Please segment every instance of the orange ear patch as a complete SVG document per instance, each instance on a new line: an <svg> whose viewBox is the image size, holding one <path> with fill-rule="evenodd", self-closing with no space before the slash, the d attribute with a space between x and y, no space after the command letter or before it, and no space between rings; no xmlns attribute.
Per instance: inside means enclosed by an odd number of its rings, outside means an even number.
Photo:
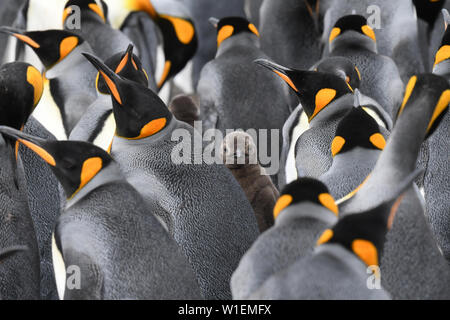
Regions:
<svg viewBox="0 0 450 320"><path fill-rule="evenodd" d="M34 106L36 106L39 102L42 96L43 92L44 85L43 78L42 74L35 68L31 66L29 66L27 70L27 82L31 84L33 86L34 92Z"/></svg>
<svg viewBox="0 0 450 320"><path fill-rule="evenodd" d="M341 31L341 29L336 27L334 28L333 28L330 34L329 41L330 44L334 39L340 35Z"/></svg>
<svg viewBox="0 0 450 320"><path fill-rule="evenodd" d="M379 133L374 133L369 139L372 144L373 145L377 148L383 151L386 145L386 141L383 135Z"/></svg>
<svg viewBox="0 0 450 320"><path fill-rule="evenodd" d="M59 61L60 61L66 57L78 44L79 43L79 39L73 35L62 40L60 46L60 56Z"/></svg>
<svg viewBox="0 0 450 320"><path fill-rule="evenodd" d="M97 4L91 3L88 6L90 9L91 10L97 14L97 15L101 17L104 22L106 22L106 19L103 11Z"/></svg>
<svg viewBox="0 0 450 320"><path fill-rule="evenodd" d="M163 73L159 82L158 83L158 88L161 88L162 86L166 80L170 72L172 64L171 61L166 61L165 64L164 68Z"/></svg>
<svg viewBox="0 0 450 320"><path fill-rule="evenodd" d="M352 245L352 249L355 254L368 266L378 266L378 252L375 246L370 242L366 240L357 239L353 241Z"/></svg>
<svg viewBox="0 0 450 320"><path fill-rule="evenodd" d="M166 118L160 118L151 121L148 123L142 128L139 136L134 138L127 138L125 139L132 140L137 140L146 138L151 136L161 131L166 126L167 120Z"/></svg>
<svg viewBox="0 0 450 320"><path fill-rule="evenodd" d="M276 219L280 213L292 203L293 199L294 198L290 195L282 195L278 200L275 205L273 212L274 218Z"/></svg>
<svg viewBox="0 0 450 320"><path fill-rule="evenodd" d="M337 216L338 216L339 210L337 205L336 204L334 199L330 194L326 193L323 193L319 195L318 199L321 204L326 208L331 211Z"/></svg>
<svg viewBox="0 0 450 320"><path fill-rule="evenodd" d="M318 91L316 95L315 102L315 108L314 112L309 119L310 122L321 110L322 110L336 97L337 91L333 89L326 88Z"/></svg>
<svg viewBox="0 0 450 320"><path fill-rule="evenodd" d="M340 136L337 136L333 139L331 147L332 156L335 157L342 149L346 142L344 138Z"/></svg>
<svg viewBox="0 0 450 320"><path fill-rule="evenodd" d="M40 48L40 45L32 39L29 37L21 34L15 33L13 35L20 40L24 42L34 48Z"/></svg>
<svg viewBox="0 0 450 320"><path fill-rule="evenodd" d="M435 66L445 60L449 59L450 57L450 45L444 45L438 50L435 56L435 60L434 65Z"/></svg>
<svg viewBox="0 0 450 320"><path fill-rule="evenodd" d="M249 30L253 33L259 37L260 35L255 25L251 23L248 26Z"/></svg>
<svg viewBox="0 0 450 320"><path fill-rule="evenodd" d="M190 43L194 37L195 33L195 30L193 24L188 21L184 19L176 17L174 17L166 15L160 15L160 17L169 20L173 26L175 30L178 40L182 43L186 45Z"/></svg>
<svg viewBox="0 0 450 320"><path fill-rule="evenodd" d="M229 25L226 25L219 30L217 37L217 42L218 46L225 40L232 36L234 32L234 27Z"/></svg>
<svg viewBox="0 0 450 320"><path fill-rule="evenodd" d="M365 25L361 27L362 32L369 37L375 42L376 42L376 38L374 30L369 26L367 25Z"/></svg>
<svg viewBox="0 0 450 320"><path fill-rule="evenodd" d="M102 168L103 166L103 162L101 158L99 157L94 157L88 159L84 161L81 172L80 177L80 185L78 189L78 191L84 187Z"/></svg>
<svg viewBox="0 0 450 320"><path fill-rule="evenodd" d="M417 76L412 76L414 77L411 77L407 85L405 93L403 102L398 112L397 118L400 116L403 111L403 110L410 98L412 94L418 79Z"/></svg>
<svg viewBox="0 0 450 320"><path fill-rule="evenodd" d="M150 0L125 0L125 7L133 11L143 11L149 14L152 18L156 18L158 14L157 13Z"/></svg>
<svg viewBox="0 0 450 320"><path fill-rule="evenodd" d="M33 151L51 166L55 166L56 164L55 160L46 150L39 146L26 140L22 139L18 139L18 141L19 141Z"/></svg>
<svg viewBox="0 0 450 320"><path fill-rule="evenodd" d="M72 13L72 8L70 7L68 7L64 9L63 14L63 24L64 24L68 16Z"/></svg>
<svg viewBox="0 0 450 320"><path fill-rule="evenodd" d="M330 229L326 229L328 230L325 230L318 240L316 244L318 246L328 242L333 238L334 234L332 230Z"/></svg>

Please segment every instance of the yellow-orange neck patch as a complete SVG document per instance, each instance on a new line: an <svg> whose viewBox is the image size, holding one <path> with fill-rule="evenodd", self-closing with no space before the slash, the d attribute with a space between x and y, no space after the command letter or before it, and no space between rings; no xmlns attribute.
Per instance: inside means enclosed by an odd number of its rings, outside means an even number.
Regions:
<svg viewBox="0 0 450 320"><path fill-rule="evenodd" d="M337 93L337 91L333 89L326 88L318 91L315 98L315 109L312 115L310 116L309 121L310 121L322 110L336 97Z"/></svg>
<svg viewBox="0 0 450 320"><path fill-rule="evenodd" d="M184 19L167 15L160 15L160 18L163 18L169 20L173 26L175 30L178 40L182 43L186 45L190 43L194 37L195 33L195 30L193 24L188 21Z"/></svg>
<svg viewBox="0 0 450 320"><path fill-rule="evenodd" d="M369 37L375 42L376 42L376 38L374 30L369 26L367 25L365 25L361 27L362 32Z"/></svg>
<svg viewBox="0 0 450 320"><path fill-rule="evenodd" d="M318 240L316 244L318 246L319 246L330 241L333 238L334 234L332 230L330 229L328 229L324 231Z"/></svg>
<svg viewBox="0 0 450 320"><path fill-rule="evenodd" d="M94 157L88 159L84 161L81 172L80 177L80 184L78 188L71 197L72 197L80 191L91 179L99 173L103 166L103 160L99 157Z"/></svg>
<svg viewBox="0 0 450 320"><path fill-rule="evenodd" d="M333 139L331 147L332 156L335 157L342 149L346 142L344 138L340 136L337 136Z"/></svg>
<svg viewBox="0 0 450 320"><path fill-rule="evenodd" d="M318 199L322 206L333 212L337 217L339 213L339 211L338 206L337 206L333 197L328 193L323 193L319 195Z"/></svg>
<svg viewBox="0 0 450 320"><path fill-rule="evenodd" d="M78 38L74 36L70 36L62 40L60 44L60 56L59 61L63 60L67 55L69 55L78 44L79 42Z"/></svg>
<svg viewBox="0 0 450 320"><path fill-rule="evenodd" d="M369 139L372 144L372 145L381 150L385 150L384 149L386 145L386 141L383 135L379 133L374 133Z"/></svg>
<svg viewBox="0 0 450 320"><path fill-rule="evenodd" d="M290 195L282 195L278 200L274 208L273 213L275 220L279 215L280 213L292 203L293 199L294 198Z"/></svg>
<svg viewBox="0 0 450 320"><path fill-rule="evenodd" d="M355 254L368 266L377 266L379 265L378 260L378 252L376 248L372 242L365 240L359 239L357 239L353 241L352 245L352 249Z"/></svg>
<svg viewBox="0 0 450 320"><path fill-rule="evenodd" d="M449 59L450 57L450 45L444 45L438 50L435 56L435 60L434 65L435 66L445 60Z"/></svg>

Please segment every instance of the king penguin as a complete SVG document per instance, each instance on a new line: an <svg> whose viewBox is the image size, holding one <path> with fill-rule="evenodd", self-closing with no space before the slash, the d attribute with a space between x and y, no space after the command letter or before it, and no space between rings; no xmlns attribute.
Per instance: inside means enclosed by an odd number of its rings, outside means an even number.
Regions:
<svg viewBox="0 0 450 320"><path fill-rule="evenodd" d="M201 118L206 129L218 129L225 136L228 130L267 130L267 141L263 141L263 137L259 140L258 159L263 167L268 167L273 165L262 161L261 154L270 150L273 156L278 157L280 153L279 147L282 143L282 138L280 132L289 114L289 105L288 94L285 90L284 84L252 62L256 59L263 59L268 57L259 49L259 34L255 26L245 19L236 17L229 17L218 21L210 20L217 25L217 37L218 51L215 59L207 64L202 71L197 90L201 109ZM277 170L271 170L270 174L276 183Z"/></svg>
<svg viewBox="0 0 450 320"><path fill-rule="evenodd" d="M119 30L114 29L109 23L107 13L107 5L102 0L100 5L94 0L68 0L65 6L63 16L63 25L65 30L75 33L87 41L90 45L94 53L102 59L106 59L117 53L125 51L131 41L126 35Z"/></svg>
<svg viewBox="0 0 450 320"><path fill-rule="evenodd" d="M330 228L337 222L338 208L333 198L324 184L317 180L309 178L301 178L291 183L284 188L273 210L275 225L260 236L243 257L231 280L233 299L247 299L253 294L273 275L294 263L298 259L306 256L312 251L318 238L326 229Z"/></svg>
<svg viewBox="0 0 450 320"><path fill-rule="evenodd" d="M327 55L328 49L328 39L333 27L339 19L347 15L355 14L367 17L369 26L373 29L376 36L378 51L380 54L392 58L397 66L403 82L407 82L412 75L425 71L419 40L416 10L411 0L399 0L395 1L375 0L348 0L346 1L332 1L327 9L324 19L324 30L322 38L322 42L326 44L323 54Z"/></svg>
<svg viewBox="0 0 450 320"><path fill-rule="evenodd" d="M117 127L111 151L112 156L116 159L128 180L143 196L146 201L156 200L170 215L162 217L168 227L169 231L188 258L197 276L202 294L207 299L224 299L231 298L229 281L242 256L259 235L255 215L242 189L227 168L223 165L214 164L214 159L202 158L202 135L187 124L180 122L174 118L165 105L154 92L137 83L121 78L96 58L86 53L87 58L96 66L105 79L111 94Z"/></svg>
<svg viewBox="0 0 450 320"><path fill-rule="evenodd" d="M362 93L374 99L392 116L393 116L397 108L401 103L403 97L404 85L397 67L394 61L389 57L378 54L377 41L374 30L368 24L367 19L359 15L348 15L339 19L334 26L330 34L329 41L330 56L342 56L350 59L360 72L362 80L359 88Z"/></svg>
<svg viewBox="0 0 450 320"><path fill-rule="evenodd" d="M37 31L27 32L10 28L2 27L0 31L8 33L30 46L38 56L44 65L45 69L45 76L49 81L49 88L53 99L60 111L66 134L68 135L84 113L90 104L94 102L97 97L95 86L95 78L96 74L95 69L85 60L81 54L83 52L92 52L90 45L79 36L71 32L60 30Z"/></svg>
<svg viewBox="0 0 450 320"><path fill-rule="evenodd" d="M348 195L360 185L361 185L374 168L382 150L384 149L389 132L378 124L359 104L355 108L351 109L339 123L337 127L335 136L330 146L333 158L333 163L329 170L319 178L330 188L330 193L337 199L341 199Z"/></svg>
<svg viewBox="0 0 450 320"><path fill-rule="evenodd" d="M110 148L116 127L112 107L112 103L109 91L103 77L97 74L96 86L98 93L98 98L87 110L70 134L69 140L74 140L90 142L106 150ZM137 56L133 54L133 45L130 44L128 48L125 52L115 54L105 61L105 64L112 69L118 74L123 77L130 80L135 81L145 86L148 86L153 83L152 89L156 90L153 77L148 75Z"/></svg>
<svg viewBox="0 0 450 320"><path fill-rule="evenodd" d="M429 137L427 145L423 144L422 150L425 146L427 150L423 153L428 154L424 179L424 188L426 203L426 211L440 247L447 260L450 261L450 233L449 229L450 221L450 204L442 199L448 199L450 195L449 185L450 187L450 165L449 161L450 155L449 141L450 137L450 112L439 114L440 124L436 129L434 134ZM450 28L447 27L440 47L435 56L435 64L433 73L444 77L450 82ZM446 25L450 22L450 18Z"/></svg>
<svg viewBox="0 0 450 320"><path fill-rule="evenodd" d="M312 300L382 300L391 299L390 292L379 283L384 274L379 271L379 262L383 254L387 232L391 228L404 192L412 183L417 174L412 173L404 182L396 187L394 192L389 199L373 208L352 214L340 219L334 226L323 231L317 241L317 247L307 255L299 258L293 263L279 270L266 281L250 298L257 300L277 300L281 299Z"/></svg>
<svg viewBox="0 0 450 320"><path fill-rule="evenodd" d="M353 90L348 83L340 77L332 74L309 71L301 71L284 67L267 60L258 60L256 62L272 71L285 81L297 95L306 117L305 131L300 134L295 144L295 154L296 172L292 176L300 177L304 176L318 178L323 174L328 171L332 163L332 156L330 148L338 123L353 106L354 102ZM378 103L369 98L363 97L362 102L368 110L378 116L380 120L386 127L390 127L390 117ZM285 168L289 168L287 163Z"/></svg>
<svg viewBox="0 0 450 320"><path fill-rule="evenodd" d="M450 101L450 86L444 78L431 74L421 74L412 77L408 83L403 103L400 108L394 129L391 134L384 149L368 179L358 188L358 192L340 205L340 210L343 216L350 212L364 211L368 206L374 206L391 196L393 187L400 184L416 167L420 148L424 140L435 131L447 109ZM448 299L450 295L450 290L447 284L450 280L450 269L438 246L425 214L423 198L415 184L406 192L392 228L388 233L384 255L381 261L382 284L394 299Z"/></svg>
<svg viewBox="0 0 450 320"><path fill-rule="evenodd" d="M1 159L0 182L1 187L0 226L0 251L6 253L0 259L0 295L2 299L15 300L29 300L40 299L40 259L36 233L28 203L27 188L23 166L16 142L0 134L0 155ZM14 62L0 66L0 124L11 126L17 129L22 129L28 118L42 96L43 81L41 73L31 65L21 62Z"/></svg>
<svg viewBox="0 0 450 320"><path fill-rule="evenodd" d="M118 166L106 152L90 143L69 141L48 141L24 134L19 131L3 126L0 132L16 139L35 152L46 161L61 183L68 198L67 204L58 221L54 236L57 252L53 256L58 258L69 268L76 265L81 276L79 286L71 286L67 285L62 287L64 299L197 299L201 297L195 276L186 258L158 221L137 191L127 183Z"/></svg>

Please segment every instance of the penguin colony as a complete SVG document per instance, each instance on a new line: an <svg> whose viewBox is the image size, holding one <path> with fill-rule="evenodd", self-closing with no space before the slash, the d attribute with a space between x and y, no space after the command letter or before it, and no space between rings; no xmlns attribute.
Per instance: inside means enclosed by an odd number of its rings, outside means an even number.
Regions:
<svg viewBox="0 0 450 320"><path fill-rule="evenodd" d="M405 0L219 0L11 0L1 2L0 13L0 299L272 299L450 299L450 115L448 111L450 95L450 0ZM198 157L205 145L203 132L213 128L224 138L217 141L216 163ZM261 139L280 165L275 173L261 160ZM249 130L266 132L265 138L251 136ZM185 161L177 164L173 156L177 149ZM179 141L172 139L177 132L187 133Z"/></svg>

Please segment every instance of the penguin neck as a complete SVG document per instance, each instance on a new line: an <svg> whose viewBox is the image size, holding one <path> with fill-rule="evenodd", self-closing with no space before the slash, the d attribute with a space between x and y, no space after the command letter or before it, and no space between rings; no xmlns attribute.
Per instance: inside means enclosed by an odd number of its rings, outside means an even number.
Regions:
<svg viewBox="0 0 450 320"><path fill-rule="evenodd" d="M377 44L371 39L358 33L350 31L342 35L333 41L330 47L330 51L331 55L332 55L340 51L347 51L348 49L355 50L364 50L369 51L373 53L378 53Z"/></svg>
<svg viewBox="0 0 450 320"><path fill-rule="evenodd" d="M330 226L337 222L338 218L334 213L327 209L317 204L307 201L295 204L288 207L281 212L275 221L275 226L289 225L298 220L310 219L314 219L320 222L322 222Z"/></svg>
<svg viewBox="0 0 450 320"><path fill-rule="evenodd" d="M353 106L354 99L353 95L349 93L333 101L327 106L318 113L309 123L311 128L318 126L331 120L336 119L342 116L348 112Z"/></svg>
<svg viewBox="0 0 450 320"><path fill-rule="evenodd" d="M232 36L221 43L217 51L216 57L218 57L234 47L240 47L244 46L251 47L255 47L259 48L260 44L260 40L259 39L255 34L248 32L242 32L242 33Z"/></svg>
<svg viewBox="0 0 450 320"><path fill-rule="evenodd" d="M426 108L428 104L422 99L416 101L403 110L389 138L386 146L380 157L374 170L371 175L380 179L384 184L399 183L403 181L409 174L415 170L420 150L426 134L426 130L434 110L434 106Z"/></svg>
<svg viewBox="0 0 450 320"><path fill-rule="evenodd" d="M170 140L170 136L177 127L178 125L178 120L173 116L169 122L164 129L153 135L142 139L135 139L137 140L123 138L116 135L114 136L112 148L113 151L127 150L128 147L133 146L140 146L153 145L158 143L162 140L166 140L166 139Z"/></svg>
<svg viewBox="0 0 450 320"><path fill-rule="evenodd" d="M76 193L74 197L68 200L66 204L66 210L68 209L80 201L93 191L98 188L109 183L121 181L126 180L119 168L118 165L113 162L112 161L109 165L104 168L93 178L80 190Z"/></svg>

